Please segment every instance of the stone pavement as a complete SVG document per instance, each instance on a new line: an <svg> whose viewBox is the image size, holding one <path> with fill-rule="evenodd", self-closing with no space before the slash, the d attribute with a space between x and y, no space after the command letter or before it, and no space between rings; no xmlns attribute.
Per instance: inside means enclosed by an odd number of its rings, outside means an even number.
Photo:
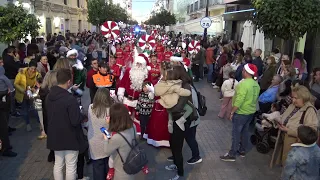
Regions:
<svg viewBox="0 0 320 180"><path fill-rule="evenodd" d="M217 118L220 104L219 95L216 90L212 89L210 85L204 82L200 82L195 84L200 92L207 97L207 101L208 111L206 116L202 117L202 121L197 130L197 138L203 162L196 165L189 165L185 162L185 177L181 179L196 180L268 180L272 179L275 180L280 179L281 168L277 167L271 169L268 167L271 157L271 153L264 155L257 152L254 147L245 158L238 157L236 162L222 162L219 157L228 151L231 146L231 129L232 125L230 121ZM19 119L11 119L10 124L18 129L10 138L14 151L18 153L17 158L12 158L0 157L0 180L53 180L53 164L47 162L47 156L49 152L46 148L46 140L37 140L37 136L40 133L37 122L32 122L33 132L26 132L23 120ZM150 174L144 175L141 173L135 177L139 180L165 180L175 175L173 172L169 172L164 169L164 166L170 164L165 159L172 154L168 148L155 148L151 146L145 145L148 153ZM188 160L191 155L190 148L185 144L183 149L184 161ZM92 177L92 166L85 167L85 175ZM83 102L85 108L87 108L89 101L88 91L87 90Z"/></svg>

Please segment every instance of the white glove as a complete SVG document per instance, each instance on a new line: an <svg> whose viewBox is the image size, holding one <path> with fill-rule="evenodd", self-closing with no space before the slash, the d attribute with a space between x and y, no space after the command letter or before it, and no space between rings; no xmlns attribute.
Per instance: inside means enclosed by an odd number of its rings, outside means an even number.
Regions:
<svg viewBox="0 0 320 180"><path fill-rule="evenodd" d="M118 96L119 103L120 101L122 104L124 97L125 96Z"/></svg>
<svg viewBox="0 0 320 180"><path fill-rule="evenodd" d="M182 116L181 118L176 121L175 121L178 126L179 126L182 131L185 131L185 126L184 125L186 121L186 119Z"/></svg>
<svg viewBox="0 0 320 180"><path fill-rule="evenodd" d="M149 91L150 92L154 93L154 87L151 83L151 85L146 85L146 86Z"/></svg>

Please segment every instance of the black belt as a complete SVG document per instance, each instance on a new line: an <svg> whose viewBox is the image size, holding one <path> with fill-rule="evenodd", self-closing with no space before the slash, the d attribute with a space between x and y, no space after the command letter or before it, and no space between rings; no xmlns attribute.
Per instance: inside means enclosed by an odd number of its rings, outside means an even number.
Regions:
<svg viewBox="0 0 320 180"><path fill-rule="evenodd" d="M135 98L132 96L125 94L124 96L129 100L134 101L132 100L137 100L139 98Z"/></svg>

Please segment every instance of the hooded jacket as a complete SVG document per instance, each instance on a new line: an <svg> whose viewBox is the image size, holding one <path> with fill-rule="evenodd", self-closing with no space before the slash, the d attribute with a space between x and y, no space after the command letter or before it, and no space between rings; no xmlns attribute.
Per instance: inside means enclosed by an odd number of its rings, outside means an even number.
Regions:
<svg viewBox="0 0 320 180"><path fill-rule="evenodd" d="M47 111L48 123L47 133L48 135L47 144L47 148L51 150L59 151L64 150L71 150L83 152L87 148L88 148L86 140L85 140L81 125L81 121L84 119L80 111L79 105L75 97L74 97L66 90L58 86L55 86L51 88L49 93L46 98L46 103L45 101Z"/></svg>
<svg viewBox="0 0 320 180"><path fill-rule="evenodd" d="M6 91L10 90L11 91L13 90L13 86L11 82L5 75L5 70L1 65L0 68L0 91Z"/></svg>

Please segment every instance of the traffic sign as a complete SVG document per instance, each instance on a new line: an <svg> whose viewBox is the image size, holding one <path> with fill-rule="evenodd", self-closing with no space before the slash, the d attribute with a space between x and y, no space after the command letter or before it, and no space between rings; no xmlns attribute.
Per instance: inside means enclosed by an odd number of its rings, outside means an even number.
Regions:
<svg viewBox="0 0 320 180"><path fill-rule="evenodd" d="M211 26L212 22L212 20L208 17L203 17L200 22L201 27L205 28L209 28Z"/></svg>

